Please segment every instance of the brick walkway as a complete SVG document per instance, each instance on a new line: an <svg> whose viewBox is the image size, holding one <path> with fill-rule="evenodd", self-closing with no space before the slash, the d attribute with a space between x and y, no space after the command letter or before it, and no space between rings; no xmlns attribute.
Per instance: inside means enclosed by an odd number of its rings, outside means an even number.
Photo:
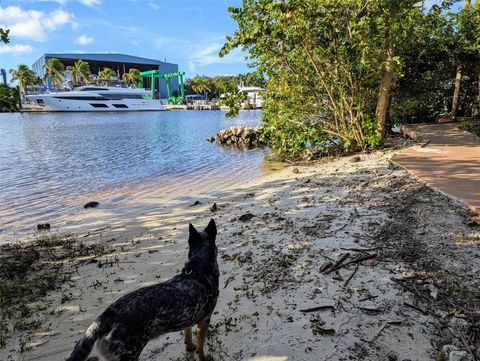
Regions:
<svg viewBox="0 0 480 361"><path fill-rule="evenodd" d="M458 129L458 124L454 123L445 124L421 124L404 126L402 133L424 144L411 147L401 154L394 156L391 161L400 166L419 179L436 189L460 201L468 206L472 212L480 214L480 138L473 134Z"/></svg>

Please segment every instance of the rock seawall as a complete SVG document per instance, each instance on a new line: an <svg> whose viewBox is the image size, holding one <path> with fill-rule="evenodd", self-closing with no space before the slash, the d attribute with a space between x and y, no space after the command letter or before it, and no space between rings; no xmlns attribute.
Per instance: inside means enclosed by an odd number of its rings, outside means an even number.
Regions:
<svg viewBox="0 0 480 361"><path fill-rule="evenodd" d="M216 142L217 144L234 147L241 148L253 148L266 146L264 142L259 138L263 132L263 126L252 127L248 127L232 126L222 130L213 137L209 137L208 140L210 142Z"/></svg>

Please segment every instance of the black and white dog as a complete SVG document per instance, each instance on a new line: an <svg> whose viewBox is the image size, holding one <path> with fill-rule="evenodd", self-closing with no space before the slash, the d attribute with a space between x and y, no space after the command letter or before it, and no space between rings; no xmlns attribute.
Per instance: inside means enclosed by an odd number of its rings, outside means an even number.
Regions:
<svg viewBox="0 0 480 361"><path fill-rule="evenodd" d="M211 220L204 231L197 231L193 225L189 224L189 248L188 259L181 273L166 282L138 289L121 297L106 309L93 323L87 330L82 338L75 346L67 361L81 361L86 360L96 342L101 355L108 361L133 361L138 359L143 349L150 340L168 332L184 330L185 342L187 351L192 351L196 349L200 360L204 361L209 359L204 349L204 343L211 317L217 301L219 282L219 271L217 261L217 248L215 243L217 231L215 221ZM193 325L197 325L197 346L192 342L192 329Z"/></svg>

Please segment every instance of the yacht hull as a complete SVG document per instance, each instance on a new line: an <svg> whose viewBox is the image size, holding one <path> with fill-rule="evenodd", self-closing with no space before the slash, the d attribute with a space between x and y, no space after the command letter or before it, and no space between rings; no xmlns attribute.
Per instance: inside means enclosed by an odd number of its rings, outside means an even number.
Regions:
<svg viewBox="0 0 480 361"><path fill-rule="evenodd" d="M159 100L153 99L136 99L102 100L86 100L70 99L67 97L61 97L61 98L49 95L31 95L26 98L49 111L74 112L96 112L100 111L107 112L132 111L159 111L166 110Z"/></svg>

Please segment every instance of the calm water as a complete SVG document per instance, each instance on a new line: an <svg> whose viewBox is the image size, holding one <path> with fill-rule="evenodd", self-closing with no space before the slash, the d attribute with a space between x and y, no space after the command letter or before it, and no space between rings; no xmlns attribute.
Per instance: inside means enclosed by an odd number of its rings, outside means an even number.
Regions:
<svg viewBox="0 0 480 361"><path fill-rule="evenodd" d="M122 202L148 192L152 186L167 198L180 196L202 191L208 191L254 178L260 174L265 155L263 149L243 152L226 149L206 141L207 137L216 134L220 129L233 125L255 126L260 123L260 111L244 111L234 120L226 119L223 111L169 111L164 112L88 113L46 113L0 114L0 200L1 236L30 231L39 222L52 222L62 214L78 210L86 201L95 200L112 203Z"/></svg>

